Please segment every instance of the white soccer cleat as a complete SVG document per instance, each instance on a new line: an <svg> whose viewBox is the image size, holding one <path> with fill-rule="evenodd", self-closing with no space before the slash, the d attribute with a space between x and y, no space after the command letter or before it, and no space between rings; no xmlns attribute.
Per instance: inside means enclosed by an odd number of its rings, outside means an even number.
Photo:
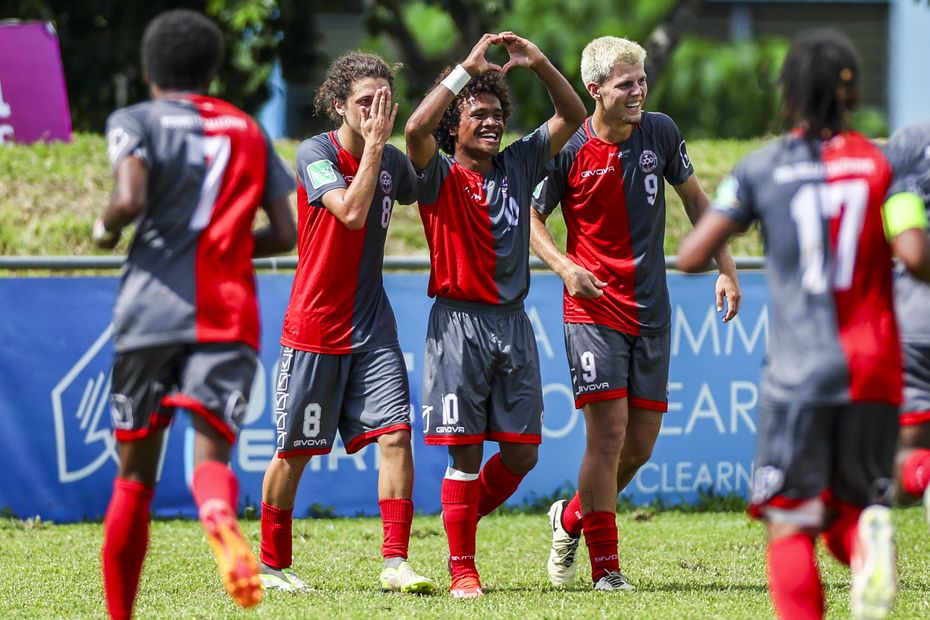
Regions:
<svg viewBox="0 0 930 620"><path fill-rule="evenodd" d="M385 567L380 574L380 583L383 591L398 592L420 594L432 594L436 589L435 583L430 579L420 575L415 572L405 560L397 567Z"/></svg>
<svg viewBox="0 0 930 620"><path fill-rule="evenodd" d="M620 571L610 571L603 575L594 585L595 591L629 591L636 590L634 586L630 584L626 577Z"/></svg>
<svg viewBox="0 0 930 620"><path fill-rule="evenodd" d="M289 592L309 592L313 589L296 575L290 568L280 569L275 569L260 562L259 571L259 575L262 587L267 590L274 589Z"/></svg>
<svg viewBox="0 0 930 620"><path fill-rule="evenodd" d="M552 504L548 512L549 521L552 532L552 540L547 565L547 572L552 586L561 587L571 584L575 579L577 568L575 559L580 537L573 537L567 532L562 524L562 515L565 508L568 504L568 500L558 500Z"/></svg>
<svg viewBox="0 0 930 620"><path fill-rule="evenodd" d="M852 579L850 591L851 601L851 611L854 618L871 620L885 618L890 611L897 591L897 577L893 527L891 510L885 506L873 505L864 509L859 519L856 542L851 563L852 569Z"/></svg>

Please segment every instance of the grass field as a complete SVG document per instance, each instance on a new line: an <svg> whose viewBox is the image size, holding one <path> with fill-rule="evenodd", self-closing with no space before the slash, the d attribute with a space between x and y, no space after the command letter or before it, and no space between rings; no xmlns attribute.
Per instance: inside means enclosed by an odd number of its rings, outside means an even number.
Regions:
<svg viewBox="0 0 930 620"><path fill-rule="evenodd" d="M136 610L138 618L341 618L406 617L454 619L515 618L755 619L773 617L765 583L763 526L736 512L685 513L673 510L658 512L642 509L619 514L621 567L637 588L636 592L596 593L589 589L587 555L581 548L578 583L565 592L550 588L544 570L549 537L545 514L493 515L480 522L478 534L478 563L487 595L478 601L454 601L444 592L450 582L445 570L446 544L439 517L415 517L410 556L415 566L438 581L444 593L427 598L378 592L380 521L372 518L299 520L294 523L295 570L317 590L303 595L271 592L255 611L241 611L226 597L198 522L177 520L155 521ZM0 618L96 618L105 614L99 570L100 523L59 525L4 519L0 523ZM920 508L897 509L900 591L892 618L930 618L930 539ZM847 569L825 555L820 555L830 618L849 618ZM242 524L246 534L257 547L260 524L253 519Z"/></svg>
<svg viewBox="0 0 930 620"><path fill-rule="evenodd" d="M89 255L105 253L92 246L90 232L93 221L103 210L111 190L112 177L105 155L105 141L100 134L75 134L72 144L5 145L0 151L0 255ZM743 155L759 145L760 141L721 141L689 142L689 152L705 191L712 192L723 177ZM427 248L416 207L398 206L394 211L385 252L390 255L428 254ZM675 193L669 186L666 191L668 205L666 254L675 254L680 237L691 227ZM753 231L733 241L734 255L761 255L761 246L757 232ZM281 141L276 147L283 158L293 167L297 141ZM549 221L557 241L564 245L564 225L557 211ZM126 234L117 251L126 252L130 236ZM402 137L397 136L391 141L403 149Z"/></svg>

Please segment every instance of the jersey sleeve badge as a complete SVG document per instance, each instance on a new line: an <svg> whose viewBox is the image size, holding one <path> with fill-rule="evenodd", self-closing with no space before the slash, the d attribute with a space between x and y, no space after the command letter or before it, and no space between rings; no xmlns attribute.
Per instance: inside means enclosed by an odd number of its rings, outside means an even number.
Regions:
<svg viewBox="0 0 930 620"><path fill-rule="evenodd" d="M327 160L319 160L308 165L306 169L308 177L314 189L319 189L323 186L337 181L337 174L331 161Z"/></svg>

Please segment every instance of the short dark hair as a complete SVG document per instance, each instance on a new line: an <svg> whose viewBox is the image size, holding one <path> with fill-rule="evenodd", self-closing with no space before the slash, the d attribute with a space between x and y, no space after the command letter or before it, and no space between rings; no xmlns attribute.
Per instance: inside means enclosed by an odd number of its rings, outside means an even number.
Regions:
<svg viewBox="0 0 930 620"><path fill-rule="evenodd" d="M147 26L142 39L141 52L143 69L151 81L160 88L184 90L206 88L218 69L222 60L224 48L222 35L216 25L205 15L191 10L179 9L164 12L155 17Z"/></svg>
<svg viewBox="0 0 930 620"><path fill-rule="evenodd" d="M779 79L782 90L783 112L789 122L803 125L806 137L824 139L849 128L849 115L859 104L859 63L854 47L846 37L832 29L809 31L800 37L791 45L784 62Z"/></svg>
<svg viewBox="0 0 930 620"><path fill-rule="evenodd" d="M483 93L490 93L499 99L503 114L504 125L509 121L512 111L512 106L509 94L509 88L503 74L497 71L488 71L477 76L471 78L445 111L439 124L433 132L439 148L450 155L454 155L456 140L454 133L458 130L461 117L461 109L466 100ZM452 71L452 67L447 67L439 76L430 90L439 86L442 80Z"/></svg>
<svg viewBox="0 0 930 620"><path fill-rule="evenodd" d="M314 98L314 105L318 115L325 114L337 124L341 124L342 118L335 109L332 101L336 100L345 103L351 93L352 85L358 80L366 78L377 78L386 79L393 93L394 79L394 71L399 69L400 65L389 66L381 57L375 54L363 52L349 52L334 60L327 70L323 81Z"/></svg>

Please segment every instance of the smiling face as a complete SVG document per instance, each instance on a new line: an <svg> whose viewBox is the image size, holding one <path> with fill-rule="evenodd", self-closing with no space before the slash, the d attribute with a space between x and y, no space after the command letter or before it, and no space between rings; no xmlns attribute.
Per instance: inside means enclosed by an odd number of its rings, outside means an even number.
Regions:
<svg viewBox="0 0 930 620"><path fill-rule="evenodd" d="M346 101L333 100L333 105L338 113L342 118L343 124L348 126L355 133L361 135L361 123L363 110L370 109L375 92L380 87L391 87L386 79L380 78L365 77L354 81Z"/></svg>
<svg viewBox="0 0 930 620"><path fill-rule="evenodd" d="M500 151L501 140L505 126L503 109L497 96L489 92L481 92L464 100L461 105L460 112L460 122L454 133L456 137L456 156L460 153L477 160L488 160Z"/></svg>
<svg viewBox="0 0 930 620"><path fill-rule="evenodd" d="M587 88L598 106L602 107L604 114L608 119L632 125L641 122L643 107L648 89L644 67L644 63L629 64L621 63L617 64L601 84L592 82L587 84Z"/></svg>

